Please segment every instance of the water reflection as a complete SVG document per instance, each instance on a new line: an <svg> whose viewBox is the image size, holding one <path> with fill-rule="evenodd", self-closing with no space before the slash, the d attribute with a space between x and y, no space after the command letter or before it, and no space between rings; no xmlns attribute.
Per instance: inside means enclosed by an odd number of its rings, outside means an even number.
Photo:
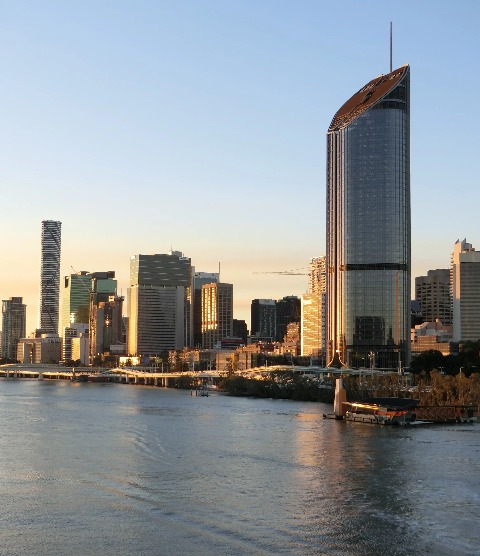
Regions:
<svg viewBox="0 0 480 556"><path fill-rule="evenodd" d="M186 392L141 387L52 384L0 381L0 417L4 422L0 438L0 486L5 497L4 515L11 516L0 534L0 541L4 554L158 554L335 554L350 555L473 554L480 541L476 526L480 513L478 478L480 470L480 427L398 429L324 420L321 415L330 408L317 404L232 398L222 396L192 397Z"/></svg>

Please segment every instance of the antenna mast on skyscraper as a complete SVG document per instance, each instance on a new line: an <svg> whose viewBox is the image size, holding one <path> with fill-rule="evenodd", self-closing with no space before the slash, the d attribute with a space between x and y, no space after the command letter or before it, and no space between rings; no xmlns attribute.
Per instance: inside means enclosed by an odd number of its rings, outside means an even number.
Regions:
<svg viewBox="0 0 480 556"><path fill-rule="evenodd" d="M390 22L390 74L393 70L393 66L392 61L393 56L392 55L393 48L392 43L392 22Z"/></svg>

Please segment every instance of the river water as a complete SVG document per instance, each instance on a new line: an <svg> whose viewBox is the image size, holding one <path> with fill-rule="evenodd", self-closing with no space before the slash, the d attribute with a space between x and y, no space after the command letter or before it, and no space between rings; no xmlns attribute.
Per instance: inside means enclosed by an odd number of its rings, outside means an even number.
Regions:
<svg viewBox="0 0 480 556"><path fill-rule="evenodd" d="M189 391L113 384L86 384L58 381L0 380L0 555L8 555L200 555L332 555L353 556L472 555L480 553L480 424L402 428L393 428L323 420L322 414L332 409L322 404L227 397L216 393L207 397L192 397Z"/></svg>

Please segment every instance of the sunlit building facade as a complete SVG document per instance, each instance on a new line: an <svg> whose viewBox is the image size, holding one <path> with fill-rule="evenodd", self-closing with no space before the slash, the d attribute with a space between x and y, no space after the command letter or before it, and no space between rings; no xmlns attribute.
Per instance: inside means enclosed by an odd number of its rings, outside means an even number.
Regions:
<svg viewBox="0 0 480 556"><path fill-rule="evenodd" d="M206 284L202 286L202 347L208 349L212 349L220 344L221 340L233 336L233 284L219 283Z"/></svg>
<svg viewBox="0 0 480 556"><path fill-rule="evenodd" d="M61 222L57 221L46 220L42 221L41 238L41 269L39 303L39 328L47 333L55 334L58 332L59 318L60 265L61 241Z"/></svg>
<svg viewBox="0 0 480 556"><path fill-rule="evenodd" d="M327 133L327 357L330 365L359 367L367 360L371 366L382 368L396 368L410 364L410 195L409 66L404 66L392 72L373 79L345 103L335 115Z"/></svg>
<svg viewBox="0 0 480 556"><path fill-rule="evenodd" d="M474 247L464 239L455 243L451 259L451 277L453 336L454 341L476 341L480 339L480 251L476 251Z"/></svg>

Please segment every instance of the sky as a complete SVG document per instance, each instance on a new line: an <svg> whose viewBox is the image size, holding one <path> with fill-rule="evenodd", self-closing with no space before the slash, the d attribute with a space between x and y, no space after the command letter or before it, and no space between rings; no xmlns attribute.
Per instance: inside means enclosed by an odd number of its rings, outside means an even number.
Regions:
<svg viewBox="0 0 480 556"><path fill-rule="evenodd" d="M473 0L458 2L435 0L392 2L379 1L263 0L83 0L79 2L44 0L0 0L0 176L1 300L21 295L27 305L27 334L37 327L41 220L62 221L61 276L80 271L115 270L121 294L127 295L130 255L183 251L198 271L216 272L221 262L221 281L234 283L234 318L249 320L251 299L300 295L307 290L307 277L253 273L299 269L306 273L310 259L325 254L325 200L326 132L336 110L368 81L389 70L389 27L393 21L393 66L411 65L412 280L430 269L448 267L455 240L465 238L480 250L478 155L480 122L479 109L480 2Z"/></svg>

